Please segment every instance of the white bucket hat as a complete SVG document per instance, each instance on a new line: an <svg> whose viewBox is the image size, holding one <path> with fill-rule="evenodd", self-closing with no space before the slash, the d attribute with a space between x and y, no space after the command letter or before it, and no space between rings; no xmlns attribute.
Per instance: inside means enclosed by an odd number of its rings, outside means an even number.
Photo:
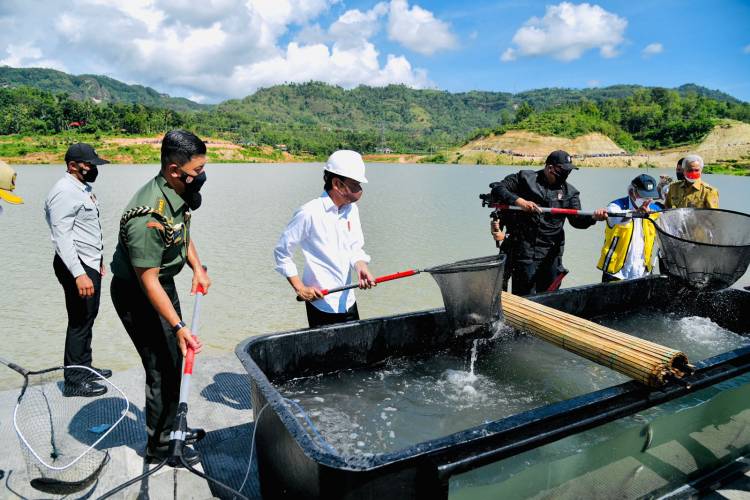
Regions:
<svg viewBox="0 0 750 500"><path fill-rule="evenodd" d="M324 170L345 177L350 178L363 184L368 182L365 176L365 165L361 155L355 151L347 150L338 150L330 155L326 163Z"/></svg>

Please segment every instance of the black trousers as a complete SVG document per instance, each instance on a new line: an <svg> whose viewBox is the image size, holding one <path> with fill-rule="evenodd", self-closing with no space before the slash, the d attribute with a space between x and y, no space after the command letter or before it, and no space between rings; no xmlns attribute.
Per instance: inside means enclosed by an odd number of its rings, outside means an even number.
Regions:
<svg viewBox="0 0 750 500"><path fill-rule="evenodd" d="M556 254L551 254L540 260L532 259L521 259L515 258L512 264L512 290L513 294L523 296L546 292L555 280L564 270L561 255Z"/></svg>
<svg viewBox="0 0 750 500"><path fill-rule="evenodd" d="M329 313L321 311L314 306L310 302L306 302L306 309L309 326L311 328L350 321L359 320L358 308L356 303L344 313Z"/></svg>
<svg viewBox="0 0 750 500"><path fill-rule="evenodd" d="M503 273L502 288L503 291L508 291L508 287L512 274L513 265L512 264L512 258L513 250L511 241L508 238L501 243L499 251L500 254L505 255L506 259L505 261Z"/></svg>
<svg viewBox="0 0 750 500"><path fill-rule="evenodd" d="M85 298L81 298L78 292L75 279L58 255L54 255L53 266L55 274L64 291L68 320L66 334L64 357L64 366L74 365L91 366L92 362L92 351L91 347L93 325L99 310L101 290L101 275L98 271L82 263L84 270L93 283L94 287L94 296ZM79 382L87 378L90 373L86 370L65 370L65 381L70 382Z"/></svg>
<svg viewBox="0 0 750 500"><path fill-rule="evenodd" d="M169 442L169 437L178 407L182 358L176 338L171 328L154 309L138 282L113 277L111 285L111 294L114 306L141 359L146 375L145 399L146 403L145 410L148 440L148 451L154 454L167 452ZM166 278L160 282L177 312L181 316L180 304L174 281Z"/></svg>

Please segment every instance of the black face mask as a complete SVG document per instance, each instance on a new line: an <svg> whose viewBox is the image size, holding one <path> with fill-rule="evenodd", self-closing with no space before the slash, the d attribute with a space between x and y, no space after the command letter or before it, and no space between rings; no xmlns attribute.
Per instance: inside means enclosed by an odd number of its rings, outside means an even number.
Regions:
<svg viewBox="0 0 750 500"><path fill-rule="evenodd" d="M558 187L564 184L566 181L570 173L570 171L557 172L553 171L552 174L554 178L554 181L552 185L554 187Z"/></svg>
<svg viewBox="0 0 750 500"><path fill-rule="evenodd" d="M96 165L92 165L88 170L82 173L82 178L84 182L91 183L95 182L98 175L98 169Z"/></svg>
<svg viewBox="0 0 750 500"><path fill-rule="evenodd" d="M676 171L676 176L677 180L681 181L685 179L684 173L681 171L677 172Z"/></svg>
<svg viewBox="0 0 750 500"><path fill-rule="evenodd" d="M199 192L205 182L206 182L207 178L205 171L196 176L191 176L183 172L179 179L185 184L185 190L181 196L191 210L197 210L201 205L202 201L202 197ZM188 183L187 179L192 177L192 181Z"/></svg>

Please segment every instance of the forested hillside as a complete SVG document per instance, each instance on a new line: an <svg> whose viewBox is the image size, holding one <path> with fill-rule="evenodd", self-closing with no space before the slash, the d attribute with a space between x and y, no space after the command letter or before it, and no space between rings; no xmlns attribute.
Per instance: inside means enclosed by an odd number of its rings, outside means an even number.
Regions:
<svg viewBox="0 0 750 500"><path fill-rule="evenodd" d="M96 75L72 75L55 70L42 68L13 68L6 66L0 66L0 87L7 88L23 86L31 87L57 94L64 93L77 100L111 103L135 103L147 106L160 107L179 111L196 110L206 107L184 98L177 98L162 94L151 88L139 85L129 85L106 76Z"/></svg>
<svg viewBox="0 0 750 500"><path fill-rule="evenodd" d="M625 85L593 89L541 89L516 94L478 91L457 93L435 90L418 90L396 85L384 87L359 87L351 90L316 82L270 87L240 100L230 100L214 106L202 107L183 99L190 110L174 110L175 100L144 87L127 85L104 77L75 77L51 70L18 70L0 67L0 135L51 135L76 132L111 135L155 135L174 127L190 128L203 135L224 138L246 146L281 145L292 154L306 153L320 157L337 148L350 148L365 152L431 152L461 145L471 138L512 129L522 129L543 134L573 137L590 132L601 132L629 151L645 148L662 148L698 141L723 117L750 122L750 106L723 93L692 85L685 85L674 90ZM102 96L103 89L108 89L108 100L93 95Z"/></svg>
<svg viewBox="0 0 750 500"><path fill-rule="evenodd" d="M632 152L640 149L661 149L699 142L716 125L718 120L728 118L750 123L750 105L733 99L716 99L692 92L682 92L660 88L640 88L627 97L606 99L598 102L584 98L575 103L566 104L540 111L525 103L519 107L513 123L487 130L478 130L471 139L491 134L499 134L512 129L525 130L544 135L553 135L572 138L593 132L599 132L609 137L626 150Z"/></svg>

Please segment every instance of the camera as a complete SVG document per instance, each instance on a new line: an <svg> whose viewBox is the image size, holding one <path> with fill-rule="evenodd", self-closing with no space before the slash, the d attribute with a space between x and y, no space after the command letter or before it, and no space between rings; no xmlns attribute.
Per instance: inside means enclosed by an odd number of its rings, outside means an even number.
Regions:
<svg viewBox="0 0 750 500"><path fill-rule="evenodd" d="M482 207L497 205L502 203L499 192L499 188L500 182L494 182L489 184L491 190L489 193L481 194L480 193L479 197L482 201Z"/></svg>

